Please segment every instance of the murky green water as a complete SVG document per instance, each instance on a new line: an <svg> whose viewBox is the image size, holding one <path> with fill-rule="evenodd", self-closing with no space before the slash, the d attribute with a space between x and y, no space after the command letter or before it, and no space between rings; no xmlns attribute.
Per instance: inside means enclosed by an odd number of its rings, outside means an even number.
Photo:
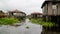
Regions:
<svg viewBox="0 0 60 34"><path fill-rule="evenodd" d="M40 25L33 24L29 22L29 19L26 19L26 20L22 25L17 27L11 26L4 26L4 25L0 27L0 34L40 34L42 30L42 26ZM26 26L30 27L27 29Z"/></svg>

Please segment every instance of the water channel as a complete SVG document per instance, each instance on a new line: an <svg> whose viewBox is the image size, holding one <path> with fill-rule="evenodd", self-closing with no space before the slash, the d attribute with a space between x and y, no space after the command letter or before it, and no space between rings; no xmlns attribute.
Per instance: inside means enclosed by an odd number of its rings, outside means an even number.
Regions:
<svg viewBox="0 0 60 34"><path fill-rule="evenodd" d="M40 25L33 24L28 20L30 19L26 19L25 22L24 21L22 25L17 27L11 26L4 26L6 25L0 26L0 34L41 34L42 28L42 26ZM29 27L27 30L26 26L30 26Z"/></svg>

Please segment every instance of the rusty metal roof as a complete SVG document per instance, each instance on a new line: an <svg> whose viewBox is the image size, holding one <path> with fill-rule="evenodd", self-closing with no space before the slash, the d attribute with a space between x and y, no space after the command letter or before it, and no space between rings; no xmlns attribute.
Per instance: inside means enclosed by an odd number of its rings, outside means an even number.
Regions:
<svg viewBox="0 0 60 34"><path fill-rule="evenodd" d="M38 12L34 12L30 14L38 14L42 15L43 14Z"/></svg>
<svg viewBox="0 0 60 34"><path fill-rule="evenodd" d="M9 12L14 13L21 13L25 14L25 13L21 11L16 9L16 10L9 11Z"/></svg>

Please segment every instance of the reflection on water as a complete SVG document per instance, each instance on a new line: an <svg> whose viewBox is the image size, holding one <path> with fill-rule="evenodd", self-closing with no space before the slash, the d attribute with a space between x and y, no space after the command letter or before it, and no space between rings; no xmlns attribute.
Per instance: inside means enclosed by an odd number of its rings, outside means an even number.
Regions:
<svg viewBox="0 0 60 34"><path fill-rule="evenodd" d="M4 25L0 27L0 34L40 34L42 30L42 26L40 25L33 24L29 22L29 18L28 20L27 18L23 25L19 26L20 27L8 26L4 26ZM26 26L29 26L29 29L26 28Z"/></svg>

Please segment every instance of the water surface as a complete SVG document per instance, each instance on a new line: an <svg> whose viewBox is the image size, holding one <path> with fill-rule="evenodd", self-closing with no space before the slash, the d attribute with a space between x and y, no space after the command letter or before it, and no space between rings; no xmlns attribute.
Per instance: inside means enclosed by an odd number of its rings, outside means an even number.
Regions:
<svg viewBox="0 0 60 34"><path fill-rule="evenodd" d="M23 25L17 27L11 26L6 26L4 25L0 27L0 34L40 34L42 30L42 26L40 25L33 24L28 20L30 19L26 19L24 23L25 24L21 24ZM29 28L28 30L26 27L27 25Z"/></svg>

